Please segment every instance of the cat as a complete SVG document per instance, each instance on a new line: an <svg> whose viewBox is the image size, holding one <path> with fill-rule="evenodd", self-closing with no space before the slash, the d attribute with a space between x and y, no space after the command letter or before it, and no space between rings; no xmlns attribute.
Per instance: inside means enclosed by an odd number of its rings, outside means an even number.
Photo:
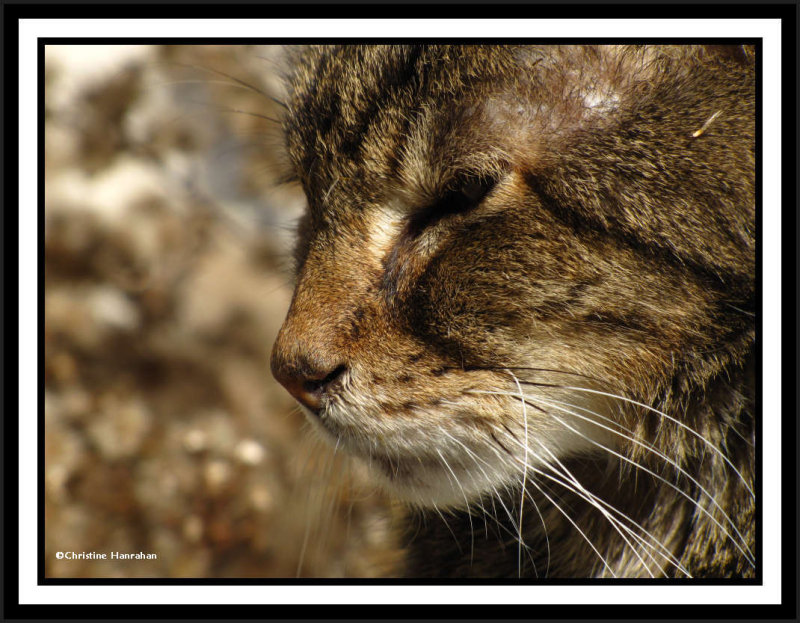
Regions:
<svg viewBox="0 0 800 623"><path fill-rule="evenodd" d="M414 577L562 578L745 577L756 576L755 413L755 50L750 46L344 45L292 49L283 127L288 158L309 204L298 228L296 290L272 354L272 374L297 399L316 430L340 451L366 461L377 481L408 507L403 575Z"/></svg>

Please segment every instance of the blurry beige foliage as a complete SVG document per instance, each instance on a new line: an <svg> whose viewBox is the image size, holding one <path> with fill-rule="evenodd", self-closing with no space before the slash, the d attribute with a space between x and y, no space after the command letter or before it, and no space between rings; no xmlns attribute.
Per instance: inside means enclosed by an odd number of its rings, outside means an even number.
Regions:
<svg viewBox="0 0 800 623"><path fill-rule="evenodd" d="M45 568L47 577L366 577L394 573L393 519L385 500L369 488L359 470L314 441L292 401L269 375L269 354L291 296L290 232L304 202L298 190L276 185L279 134L273 120L281 112L268 95L280 94L276 71L279 50L269 46L51 46L46 49L45 130ZM57 560L58 551L156 553L156 560Z"/></svg>

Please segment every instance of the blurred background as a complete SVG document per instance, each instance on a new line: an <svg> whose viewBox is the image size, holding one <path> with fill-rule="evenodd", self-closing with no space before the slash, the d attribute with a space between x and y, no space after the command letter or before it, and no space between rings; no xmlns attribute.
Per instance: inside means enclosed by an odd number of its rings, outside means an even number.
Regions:
<svg viewBox="0 0 800 623"><path fill-rule="evenodd" d="M394 575L398 558L395 542L397 521L387 501L369 485L361 469L316 440L289 396L271 377L268 356L291 299L291 233L305 202L299 189L277 184L281 169L280 134L274 119L280 116L280 49L272 46L46 46L45 60L45 346L45 576L104 578L371 577ZM155 560L67 560L54 557L57 551L155 553Z"/></svg>

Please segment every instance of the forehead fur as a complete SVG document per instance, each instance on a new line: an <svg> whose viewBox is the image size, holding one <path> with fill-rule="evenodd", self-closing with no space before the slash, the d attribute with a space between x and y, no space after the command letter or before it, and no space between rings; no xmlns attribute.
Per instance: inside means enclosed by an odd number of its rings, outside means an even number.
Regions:
<svg viewBox="0 0 800 623"><path fill-rule="evenodd" d="M400 197L413 209L432 202L466 173L498 179L511 169L522 173L536 194L594 228L622 230L645 245L655 244L684 261L707 265L724 279L751 274L754 266L754 198L751 181L754 173L754 74L749 50L695 46L391 46L314 46L296 51L290 83L285 129L289 154L307 195L311 213L335 220L343 209L350 213ZM709 202L708 187L728 187Z"/></svg>

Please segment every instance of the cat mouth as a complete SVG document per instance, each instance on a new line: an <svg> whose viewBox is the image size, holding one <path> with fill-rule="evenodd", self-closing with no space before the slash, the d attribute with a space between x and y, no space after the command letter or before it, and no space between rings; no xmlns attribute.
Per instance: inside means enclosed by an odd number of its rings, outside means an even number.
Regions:
<svg viewBox="0 0 800 623"><path fill-rule="evenodd" d="M319 409L313 410L300 403L300 408L306 418L314 428L327 437L329 441L332 439L334 443L340 442L342 437L345 433L344 429L334 421L328 409L324 405Z"/></svg>
<svg viewBox="0 0 800 623"><path fill-rule="evenodd" d="M315 418L315 427L322 435L328 444L348 454L365 465L385 490L404 502L423 508L468 508L471 503L496 486L502 486L506 479L507 471L498 465L491 465L495 469L487 468L491 476L487 475L486 469L480 469L478 474L464 467L465 458L439 452L433 455L425 454L387 445L385 440L371 439L362 434L355 436L352 431L341 428L330 418L325 418L323 412L323 418Z"/></svg>
<svg viewBox="0 0 800 623"><path fill-rule="evenodd" d="M363 434L355 435L351 428L338 422L333 413L325 407L316 412L301 406L301 408L314 427L325 439L331 445L363 461L390 484L405 487L425 487L428 480L425 476L435 473L443 474L444 466L442 460L437 457L426 457L417 454L406 456L385 446L385 440L370 439Z"/></svg>

